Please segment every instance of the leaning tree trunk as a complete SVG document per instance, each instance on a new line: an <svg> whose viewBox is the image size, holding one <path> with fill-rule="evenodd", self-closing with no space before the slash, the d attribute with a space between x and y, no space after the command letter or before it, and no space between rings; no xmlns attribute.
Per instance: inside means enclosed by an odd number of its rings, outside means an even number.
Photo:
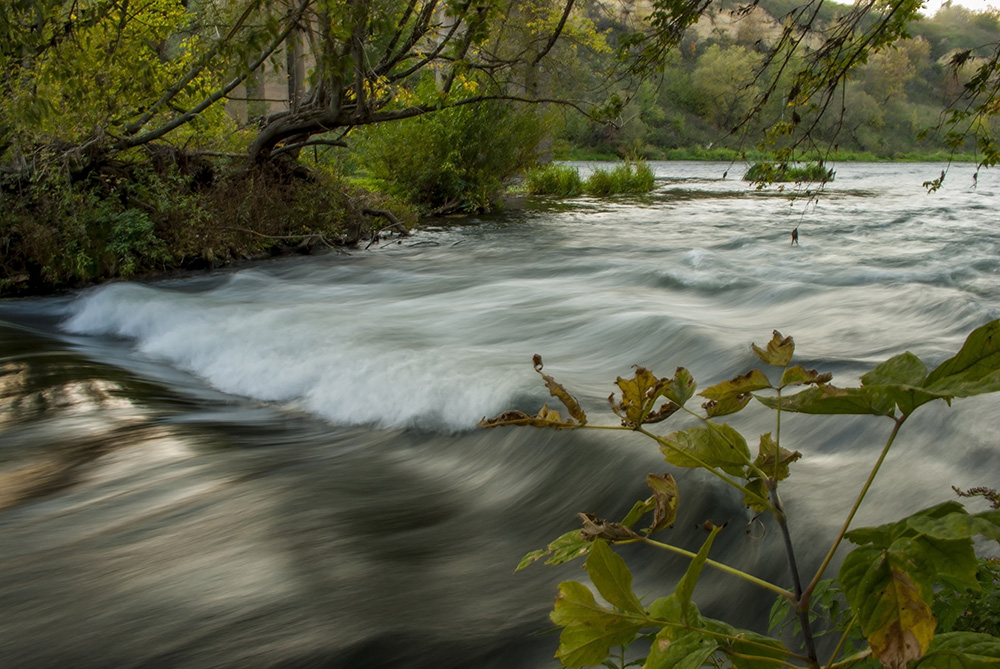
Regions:
<svg viewBox="0 0 1000 669"><path fill-rule="evenodd" d="M309 136L334 130L345 125L338 119L339 115L327 109L312 109L305 107L301 111L284 113L268 120L248 149L248 157L251 164L262 164L270 161L272 152L278 144L290 138L304 135Z"/></svg>

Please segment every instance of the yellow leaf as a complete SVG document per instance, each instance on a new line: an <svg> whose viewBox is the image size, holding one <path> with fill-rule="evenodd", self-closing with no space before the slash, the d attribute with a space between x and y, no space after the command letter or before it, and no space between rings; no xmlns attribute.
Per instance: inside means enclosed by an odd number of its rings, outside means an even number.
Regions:
<svg viewBox="0 0 1000 669"><path fill-rule="evenodd" d="M937 622L932 613L930 607L922 598L918 587L910 578L907 573L895 567L891 567L890 583L882 593L882 604L891 611L888 620L869 635L868 640L874 654L887 669L905 669L909 661L921 658L927 650L933 638Z"/></svg>

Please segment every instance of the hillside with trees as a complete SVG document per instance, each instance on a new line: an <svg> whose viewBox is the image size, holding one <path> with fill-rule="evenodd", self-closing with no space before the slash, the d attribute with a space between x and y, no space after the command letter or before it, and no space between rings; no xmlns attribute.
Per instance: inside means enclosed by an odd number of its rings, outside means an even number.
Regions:
<svg viewBox="0 0 1000 669"><path fill-rule="evenodd" d="M735 2L707 12L687 31L662 72L643 82L613 123L596 123L578 115L565 115L559 131L558 153L570 157L633 155L654 159L690 156L726 155L717 149L754 151L760 140L759 128L743 126L763 93L763 81L747 75L759 70L782 33L779 19L795 9L796 3L783 0L764 0L744 14ZM944 156L953 148L970 156L977 149L973 137L955 146L944 145L944 110L961 100L966 84L978 66L989 63L993 46L1000 42L1000 13L974 12L957 5L946 5L932 17L919 17L906 26L907 35L856 65L812 134L817 147L832 148L843 157L869 159ZM848 11L847 6L825 3L817 20L829 22ZM782 100L772 99L761 112L764 118L782 118ZM612 35L618 26L609 23L606 28Z"/></svg>

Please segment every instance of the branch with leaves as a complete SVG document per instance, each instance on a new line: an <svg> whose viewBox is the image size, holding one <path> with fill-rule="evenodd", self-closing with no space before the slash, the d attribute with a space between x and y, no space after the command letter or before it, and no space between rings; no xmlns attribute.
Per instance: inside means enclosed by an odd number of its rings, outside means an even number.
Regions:
<svg viewBox="0 0 1000 669"><path fill-rule="evenodd" d="M1000 639L980 632L939 630L933 611L935 593L948 588L979 590L974 539L1000 542L1000 509L971 514L957 501L934 505L899 521L872 528L850 528L905 421L923 404L1000 391L1000 320L974 330L956 355L931 370L912 352L895 356L862 376L859 387L842 388L831 385L832 376L792 364L795 341L776 332L765 347L752 346L753 353L767 366L781 370L777 384L760 368L701 390L703 413L688 408L698 387L686 368L678 368L672 378L661 378L638 366L632 379L617 378L618 395L608 397L619 425L594 425L572 393L545 372L539 355L533 361L551 395L565 407L568 417L545 405L535 416L513 410L480 422L480 427L525 426L554 429L605 429L633 431L656 442L668 465L706 470L740 493L744 504L756 512L769 513L780 527L791 587L783 587L708 557L720 527L706 522L710 534L697 554L651 539L651 535L673 525L680 501L677 483L669 473L646 477L652 496L636 503L621 522L609 522L591 514L580 514L584 527L562 535L546 548L528 554L518 566L518 571L543 558L547 564L561 564L586 555L585 567L595 588L608 605L600 604L586 585L573 581L562 582L551 618L562 629L557 657L570 668L604 663L612 648L633 642L641 633L653 636L645 669L712 666L760 669L767 667L847 667L870 655L890 669L933 669L1000 666ZM780 422L782 413L869 415L888 418L894 426L819 569L804 587L799 572L792 535L778 488L802 453L781 447ZM793 652L781 641L701 616L692 598L693 588L705 566L744 580L783 600L797 617L804 653ZM633 594L631 572L610 546L640 542L686 558L690 564L671 594L645 605ZM821 659L815 643L813 594L830 591L829 581L821 581L844 539L855 545L839 568L835 588L846 597L846 617L841 640L827 658ZM776 431L760 435L756 457L742 433L717 419L743 410L753 399L776 412ZM660 436L647 428L681 412L699 418L697 426ZM846 642L857 634L868 647L841 658ZM653 520L643 529L635 529L650 512Z"/></svg>

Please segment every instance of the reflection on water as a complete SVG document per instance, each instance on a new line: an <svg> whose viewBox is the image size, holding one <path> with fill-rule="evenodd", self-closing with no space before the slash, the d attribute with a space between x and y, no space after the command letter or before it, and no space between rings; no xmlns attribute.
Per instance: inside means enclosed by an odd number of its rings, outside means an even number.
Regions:
<svg viewBox="0 0 1000 669"><path fill-rule="evenodd" d="M479 418L513 407L533 412L549 398L529 362L539 352L549 372L574 390L593 419L605 416L614 378L640 363L663 375L686 365L704 386L755 365L748 344L767 341L773 328L795 336L803 365L831 372L845 385L881 360L908 348L934 365L957 349L968 330L1000 315L1000 237L991 220L998 178L988 172L969 190L958 167L944 191L927 196L918 185L939 166L847 165L817 202L755 191L725 173L730 164L657 164L660 189L648 198L531 203L473 221L442 221L404 243L346 257L299 258L173 282L109 284L68 298L0 303L0 666L122 666L551 667L556 641L546 619L558 581L582 577L577 567L513 569L522 555L572 528L577 511L617 517L645 495L644 475L668 468L654 449L624 434L471 429ZM907 426L858 519L876 523L948 497L950 486L991 485L1000 467L995 397L930 407ZM817 562L892 426L875 419L786 416L782 439L804 455L783 493L806 567ZM704 519L731 523L716 543L718 555L761 577L784 578L771 527L753 525L751 515L710 476L679 471L683 509L669 541L691 549L700 545ZM696 598L709 615L736 611L741 623L761 629L770 600L714 574L699 584ZM638 592L656 597L684 570L684 562L628 547ZM757 407L730 420L748 435L774 430L772 415ZM788 244L798 226L801 246Z"/></svg>

